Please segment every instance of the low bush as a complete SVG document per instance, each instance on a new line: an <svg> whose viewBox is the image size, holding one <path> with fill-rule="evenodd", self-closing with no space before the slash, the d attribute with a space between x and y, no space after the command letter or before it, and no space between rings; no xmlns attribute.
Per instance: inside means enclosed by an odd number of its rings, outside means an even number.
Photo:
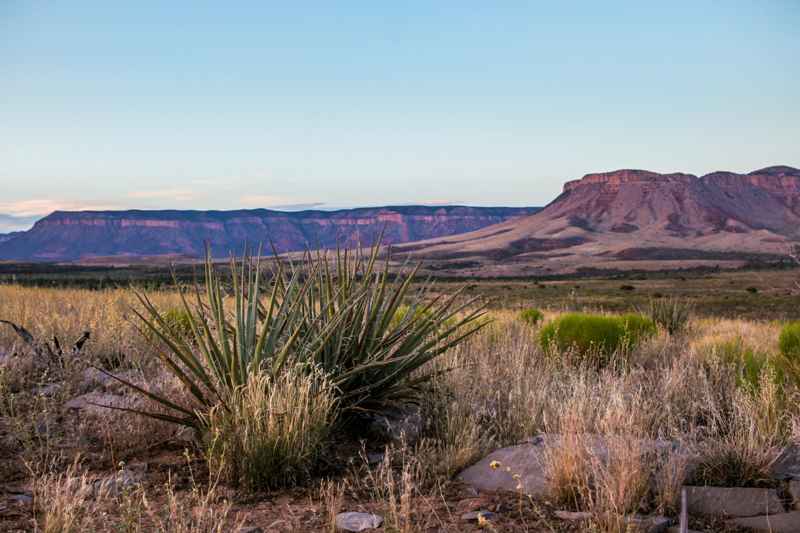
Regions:
<svg viewBox="0 0 800 533"><path fill-rule="evenodd" d="M642 315L633 313L623 315L619 318L622 322L626 339L631 347L638 345L642 341L652 337L657 331L655 323L650 319Z"/></svg>
<svg viewBox="0 0 800 533"><path fill-rule="evenodd" d="M787 369L787 364L782 358L772 356L767 352L753 348L746 343L742 337L735 338L715 343L706 348L715 357L728 367L733 368L736 373L736 384L741 388L756 391L763 385L762 381L765 377L774 385L782 382Z"/></svg>
<svg viewBox="0 0 800 533"><path fill-rule="evenodd" d="M538 325L544 318L544 314L538 309L534 308L530 308L522 311L519 315L519 319L523 322L529 325L534 326Z"/></svg>
<svg viewBox="0 0 800 533"><path fill-rule="evenodd" d="M171 332L175 337L190 341L192 338L192 318L189 312L180 307L172 307L160 312L163 319L163 330ZM153 331L145 327L143 331L146 338L151 342L155 341L158 337Z"/></svg>
<svg viewBox="0 0 800 533"><path fill-rule="evenodd" d="M800 322L792 322L783 327L779 339L779 345L780 353L785 357L795 359L800 359Z"/></svg>
<svg viewBox="0 0 800 533"><path fill-rule="evenodd" d="M540 343L545 350L553 346L561 352L572 350L581 355L596 354L606 362L616 352L632 348L656 332L656 328L651 320L640 315L632 314L620 316L608 316L579 313L570 313L561 316L543 328L540 335Z"/></svg>
<svg viewBox="0 0 800 533"><path fill-rule="evenodd" d="M776 357L776 364L782 374L786 376L790 382L796 386L800 386L800 322L793 322L784 326L779 337L779 353Z"/></svg>

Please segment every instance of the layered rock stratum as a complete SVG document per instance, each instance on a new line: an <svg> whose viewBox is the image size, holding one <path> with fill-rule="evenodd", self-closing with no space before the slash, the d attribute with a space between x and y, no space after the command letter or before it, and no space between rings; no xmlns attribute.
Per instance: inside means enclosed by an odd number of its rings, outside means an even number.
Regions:
<svg viewBox="0 0 800 533"><path fill-rule="evenodd" d="M279 253L324 247L371 245L383 230L385 243L399 243L464 233L533 213L537 208L438 206L403 206L353 209L333 211L318 210L287 212L263 209L227 211L102 211L56 212L40 220L28 231L13 235L4 241L0 238L0 259L11 260L58 261L91 260L101 258L133 261L138 258L160 256L180 258L196 258L204 255L207 242L214 257L225 257L232 253L241 253L246 246L253 250L261 246L270 254L272 245Z"/></svg>
<svg viewBox="0 0 800 533"><path fill-rule="evenodd" d="M588 174L581 179L567 182L561 195L536 214L459 235L395 247L401 253L436 261L458 261L463 267L460 273L468 275L534 274L545 272L567 272L587 268L609 269L632 268L650 269L677 268L711 264L734 266L755 258L775 258L786 255L800 240L800 170L786 166L774 166L747 173L715 172L700 177L683 173L662 174L644 170L623 169L611 172Z"/></svg>

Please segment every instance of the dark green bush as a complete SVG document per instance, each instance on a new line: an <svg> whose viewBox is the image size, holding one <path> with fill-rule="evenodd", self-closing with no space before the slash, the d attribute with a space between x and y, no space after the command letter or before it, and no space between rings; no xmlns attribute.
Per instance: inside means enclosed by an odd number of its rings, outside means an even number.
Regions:
<svg viewBox="0 0 800 533"><path fill-rule="evenodd" d="M519 315L519 319L523 322L529 325L534 326L538 325L544 318L543 313L539 310L535 308L530 308L522 311Z"/></svg>
<svg viewBox="0 0 800 533"><path fill-rule="evenodd" d="M800 386L800 322L794 322L788 324L783 328L779 337L779 354L777 358L777 363L782 371L795 385Z"/></svg>
<svg viewBox="0 0 800 533"><path fill-rule="evenodd" d="M800 321L797 322L789 323L782 329L779 339L779 348L782 355L787 358L800 359Z"/></svg>
<svg viewBox="0 0 800 533"><path fill-rule="evenodd" d="M554 346L561 352L571 350L580 355L594 354L600 357L602 362L606 362L616 352L632 348L656 332L656 328L652 321L640 315L632 314L620 316L608 316L579 313L570 313L561 316L544 327L540 335L540 342L544 350Z"/></svg>
<svg viewBox="0 0 800 533"><path fill-rule="evenodd" d="M715 344L712 348L718 358L735 368L737 373L737 384L756 390L759 386L762 372L769 367L774 371L773 375L778 382L782 379L782 369L765 352L757 351L745 345L742 338L737 338Z"/></svg>
<svg viewBox="0 0 800 533"><path fill-rule="evenodd" d="M632 346L638 345L641 341L649 338L656 334L657 328L654 322L649 318L640 314L630 313L625 314L620 317L623 323L627 338Z"/></svg>

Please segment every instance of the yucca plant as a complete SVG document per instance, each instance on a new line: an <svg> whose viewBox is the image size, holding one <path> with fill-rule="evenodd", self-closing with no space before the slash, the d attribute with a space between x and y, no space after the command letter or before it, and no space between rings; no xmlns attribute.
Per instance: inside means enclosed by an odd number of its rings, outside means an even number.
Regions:
<svg viewBox="0 0 800 533"><path fill-rule="evenodd" d="M188 318L191 336L180 335L143 292L135 292L142 308L134 311L145 329L162 342L165 349L156 352L163 364L183 385L192 398L193 405L183 405L124 380L116 378L162 406L164 412L134 412L201 430L205 429L204 415L215 408L229 411L233 395L247 384L249 375L258 370L275 379L288 369L306 368L308 372L321 372L334 387L339 412L374 410L414 400L424 382L430 379L433 371L423 370L426 364L476 332L486 321L478 321L485 309L471 300L460 303L460 293L433 298L429 282L411 294L411 287L420 266L391 276L387 263L382 270L375 269L381 248L377 244L369 254L337 250L333 261L324 253L306 253L303 262L284 266L276 256L270 275L268 297L263 283L260 260L245 257L240 266L232 258L229 296L209 254L205 263L205 287L194 286L194 306L188 303L189 290L181 288L182 309ZM401 320L393 319L405 299L409 309Z"/></svg>
<svg viewBox="0 0 800 533"><path fill-rule="evenodd" d="M671 335L678 334L686 330L692 313L693 307L690 303L678 298L671 298L667 299L652 299L649 303L649 307L642 313L647 315L659 326Z"/></svg>
<svg viewBox="0 0 800 533"><path fill-rule="evenodd" d="M323 370L332 380L339 392L339 408L345 414L361 411L374 411L416 399L422 385L432 377L434 371L425 368L427 364L486 325L487 321L479 320L485 313L485 305L477 305L475 298L461 301L460 290L448 296L433 294L433 284L426 282L412 292L412 285L418 273L419 265L404 269L396 275L390 274L388 258L381 269L377 267L380 249L377 245L368 253L337 250L332 258L322 252L308 260L318 268L311 268L313 281L309 290L304 293L304 316L308 330L313 334L320 330L329 332L318 346L314 344L314 359L306 362Z"/></svg>
<svg viewBox="0 0 800 533"><path fill-rule="evenodd" d="M278 375L296 352L309 352L312 348L301 344L315 342L319 347L319 340L303 335L306 324L302 316L303 295L310 289L312 277L303 281L299 271L288 275L277 259L271 273L268 303L263 304L264 288L260 260L244 257L239 267L235 259L230 260L232 299L228 297L209 253L204 264L205 287L194 286L194 305L189 304L190 292L184 287L180 291L182 313L190 331L189 336L175 328L167 314L158 310L144 291L134 291L142 309L133 309L133 313L140 319L145 335L160 340L164 345L154 352L164 365L182 384L191 397L194 405L181 405L169 398L149 391L128 381L112 376L162 406L165 412L134 412L162 420L199 429L204 426L202 415L217 406L229 411L228 403L237 389L244 386L253 371L264 371L271 375Z"/></svg>

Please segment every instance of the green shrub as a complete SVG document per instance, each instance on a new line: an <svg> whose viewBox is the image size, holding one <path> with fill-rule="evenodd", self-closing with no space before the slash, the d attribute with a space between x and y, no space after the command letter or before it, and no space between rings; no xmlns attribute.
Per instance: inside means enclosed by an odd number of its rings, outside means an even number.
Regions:
<svg viewBox="0 0 800 533"><path fill-rule="evenodd" d="M658 299L654 294L654 299L651 300L647 309L646 313L653 322L671 335L679 334L685 331L690 320L693 307L692 305L677 298L663 299Z"/></svg>
<svg viewBox="0 0 800 533"><path fill-rule="evenodd" d="M174 307L162 312L161 315L164 321L164 328L171 331L174 335L184 339L190 340L192 335L191 320L191 316L182 308L178 307ZM145 334L150 341L155 340L158 336L149 329L145 329Z"/></svg>
<svg viewBox="0 0 800 533"><path fill-rule="evenodd" d="M793 322L784 326L779 337L779 354L776 363L789 380L797 386L800 386L800 322Z"/></svg>
<svg viewBox="0 0 800 533"><path fill-rule="evenodd" d="M656 329L652 321L639 315L631 314L620 316L608 316L579 313L570 313L561 316L544 327L540 334L540 343L545 350L554 345L561 352L572 350L581 355L597 354L601 359L601 363L606 362L616 352L632 348L655 333Z"/></svg>
<svg viewBox="0 0 800 533"><path fill-rule="evenodd" d="M523 322L529 325L534 326L538 325L544 318L544 314L539 310L535 308L530 308L522 311L519 315L519 319Z"/></svg>
<svg viewBox="0 0 800 533"><path fill-rule="evenodd" d="M779 337L779 345L780 353L785 357L795 359L800 359L800 322L793 322L784 326Z"/></svg>
<svg viewBox="0 0 800 533"><path fill-rule="evenodd" d="M630 313L618 317L622 320L627 340L633 346L637 345L642 341L647 339L655 335L657 331L657 327L651 319L640 314Z"/></svg>
<svg viewBox="0 0 800 533"><path fill-rule="evenodd" d="M710 348L716 356L725 363L735 368L737 376L737 384L741 387L745 387L754 390L758 389L762 373L769 367L775 371L774 377L779 380L781 373L767 353L754 350L753 348L746 346L742 338L737 338L715 344Z"/></svg>

